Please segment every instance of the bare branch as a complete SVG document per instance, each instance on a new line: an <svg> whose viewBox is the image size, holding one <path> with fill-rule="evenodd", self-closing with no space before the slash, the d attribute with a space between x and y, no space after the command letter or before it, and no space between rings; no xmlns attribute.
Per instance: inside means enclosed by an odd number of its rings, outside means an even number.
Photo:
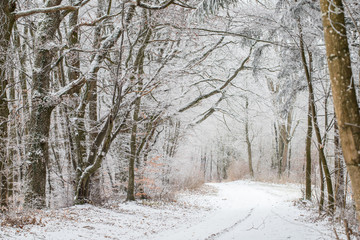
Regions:
<svg viewBox="0 0 360 240"><path fill-rule="evenodd" d="M182 112L183 112L195 106L201 102L201 101L210 97L214 95L222 92L231 82L233 80L236 78L239 72L245 69L245 64L249 59L251 55L254 44L251 48L249 53L247 57L244 59L239 67L233 74L230 78L226 80L224 84L220 87L204 95L201 95L191 102L184 107L177 111Z"/></svg>
<svg viewBox="0 0 360 240"><path fill-rule="evenodd" d="M160 10L165 8L174 3L174 0L170 0L166 2L161 5L157 6L152 6L145 3L143 3L139 0L136 1L137 5L138 6L146 9L155 10Z"/></svg>
<svg viewBox="0 0 360 240"><path fill-rule="evenodd" d="M192 6L191 6L181 1L176 1L178 2L173 2L174 5L177 5L184 8L195 9L197 8Z"/></svg>
<svg viewBox="0 0 360 240"><path fill-rule="evenodd" d="M82 77L70 83L62 88L58 91L53 94L52 95L53 98L59 98L65 95L71 94L79 91L82 86L83 86L86 81L86 78L84 77Z"/></svg>
<svg viewBox="0 0 360 240"><path fill-rule="evenodd" d="M239 37L251 40L258 42L267 43L273 45L284 47L289 47L289 45L286 45L279 42L262 39L255 38L251 36L242 33L238 33L229 31L212 29L202 28L188 28L188 30L194 30L204 32L211 34L223 36L232 36ZM165 24L161 26L169 26L176 29L184 30L185 28L178 26L169 24Z"/></svg>
<svg viewBox="0 0 360 240"><path fill-rule="evenodd" d="M96 19L95 19L92 21L83 22L76 25L69 31L68 35L70 35L79 28L83 26L94 26L98 23L106 19L114 17L119 15L123 12L118 12L118 13L110 15L105 15Z"/></svg>
<svg viewBox="0 0 360 240"><path fill-rule="evenodd" d="M201 62L205 60L213 51L217 49L217 47L221 44L225 37L226 36L222 36L218 42L211 48L205 53L200 57L190 61L187 65L186 68L190 68L190 69L194 67L194 66L199 64Z"/></svg>
<svg viewBox="0 0 360 240"><path fill-rule="evenodd" d="M44 8L36 8L28 10L17 12L13 13L15 18L15 19L19 19L19 18L28 16L41 13L48 13L65 10L70 11L75 11L79 9L79 7L68 5L61 5L52 7Z"/></svg>
<svg viewBox="0 0 360 240"><path fill-rule="evenodd" d="M216 110L216 109L221 102L225 99L225 94L222 94L222 95L214 105L202 114L203 116L202 118L198 120L193 124L192 125L200 124L202 122L212 115Z"/></svg>

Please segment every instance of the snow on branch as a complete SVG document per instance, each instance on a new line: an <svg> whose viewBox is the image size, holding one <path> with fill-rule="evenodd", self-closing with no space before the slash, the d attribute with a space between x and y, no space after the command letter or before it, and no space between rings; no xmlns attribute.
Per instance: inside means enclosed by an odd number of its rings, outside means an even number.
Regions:
<svg viewBox="0 0 360 240"><path fill-rule="evenodd" d="M64 95L70 94L80 91L78 90L82 87L86 80L85 77L84 77L79 78L79 79L72 82L65 86L61 89L53 94L52 93L53 97L57 97L58 98L63 96Z"/></svg>
<svg viewBox="0 0 360 240"><path fill-rule="evenodd" d="M200 123L204 121L213 114L216 110L216 109L221 102L225 99L225 94L222 94L222 95L214 105L202 114L200 114L204 116L202 117L193 124L192 125L200 124Z"/></svg>
<svg viewBox="0 0 360 240"><path fill-rule="evenodd" d="M107 50L114 46L115 43L120 36L122 34L123 30L121 27L117 27L113 32L113 33L106 38L102 44L92 63L91 64L89 74L91 75L97 72L102 61L105 57L105 56L108 52ZM70 83L58 91L52 94L52 97L57 98L61 97L64 95L70 94L76 92L84 85L86 81L86 77L82 77Z"/></svg>
<svg viewBox="0 0 360 240"><path fill-rule="evenodd" d="M192 60L187 64L186 68L191 68L196 65L205 60L213 51L217 49L218 46L222 43L225 38L225 36L222 36L218 42L211 48L205 53L202 56Z"/></svg>
<svg viewBox="0 0 360 240"><path fill-rule="evenodd" d="M225 9L231 6L233 6L237 4L237 0L202 0L198 6L195 12L195 15L202 17L205 15L213 14L213 15L219 12L220 9Z"/></svg>
<svg viewBox="0 0 360 240"><path fill-rule="evenodd" d="M61 5L57 6L44 8L36 8L28 10L17 12L14 13L15 19L28 16L35 14L44 13L48 13L65 10L70 11L75 11L79 9L80 8L76 6L66 5Z"/></svg>
<svg viewBox="0 0 360 240"><path fill-rule="evenodd" d="M172 24L164 24L161 26L167 26L180 30L191 30L200 31L206 33L214 34L221 36L230 36L239 37L258 42L271 44L272 45L289 48L289 45L283 44L284 43L268 40L266 39L256 38L244 33L234 32L229 31L212 29L206 28L201 28L197 27L187 28L182 27ZM162 25L157 25L160 26Z"/></svg>
<svg viewBox="0 0 360 240"><path fill-rule="evenodd" d="M219 30L202 28L191 28L192 30L196 30L205 32L214 33L224 36L233 36L240 37L255 41L259 42L266 43L274 45L286 47L287 46L278 42L270 41L271 40L261 39L255 38L245 34L232 32L228 31Z"/></svg>
<svg viewBox="0 0 360 240"><path fill-rule="evenodd" d="M95 56L91 64L89 72L89 75L92 76L98 72L100 65L108 52L109 49L112 48L123 32L125 30L121 27L116 27L113 31L102 43L99 50ZM52 100L53 99L58 99L65 95L74 93L79 91L79 90L86 82L87 81L85 76L82 77L70 83L51 95ZM133 5L132 4L132 8L133 9L128 12L127 20L127 24L130 24L129 23L132 18L134 14L134 10L135 6Z"/></svg>
<svg viewBox="0 0 360 240"><path fill-rule="evenodd" d="M82 22L76 25L69 31L68 36L69 36L75 31L79 28L83 26L94 26L98 23L106 19L110 18L115 17L121 14L122 13L121 11L115 14L109 15L105 15L93 20L94 21Z"/></svg>
<svg viewBox="0 0 360 240"><path fill-rule="evenodd" d="M146 9L155 10L160 10L165 8L174 3L174 0L170 0L166 2L165 1L162 5L156 6L149 5L140 1L141 0L136 0L137 7L138 6Z"/></svg>
<svg viewBox="0 0 360 240"><path fill-rule="evenodd" d="M230 78L226 80L222 86L206 94L202 95L201 95L191 102L177 111L182 112L183 112L197 105L202 101L214 95L222 92L237 76L239 72L245 69L245 64L249 59L251 55L252 51L253 48L255 44L251 47L251 48L248 55L242 62L238 69L236 69L236 70Z"/></svg>

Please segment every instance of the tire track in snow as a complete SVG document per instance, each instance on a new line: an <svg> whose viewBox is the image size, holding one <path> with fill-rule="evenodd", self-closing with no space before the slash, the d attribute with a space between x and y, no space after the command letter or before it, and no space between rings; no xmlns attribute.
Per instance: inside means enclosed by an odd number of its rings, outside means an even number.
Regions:
<svg viewBox="0 0 360 240"><path fill-rule="evenodd" d="M222 230L216 233L212 234L203 240L211 240L215 239L228 232L232 230L241 223L247 219L251 216L254 209L255 208L252 208L245 217L239 220L229 227Z"/></svg>

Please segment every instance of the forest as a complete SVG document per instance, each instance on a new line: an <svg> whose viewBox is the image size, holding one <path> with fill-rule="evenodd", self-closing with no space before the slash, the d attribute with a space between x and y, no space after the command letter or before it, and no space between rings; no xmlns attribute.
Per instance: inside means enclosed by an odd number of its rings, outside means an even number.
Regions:
<svg viewBox="0 0 360 240"><path fill-rule="evenodd" d="M360 237L360 119L359 111L360 55L360 3L355 0L0 0L0 216L1 227L16 221L29 224L40 223L29 212L66 208L79 205L104 206L112 202L174 202L179 192L203 188L205 183L218 183L239 180L278 184L295 184L300 187L299 204L316 209L319 218L330 218L334 224L342 228L347 239ZM228 185L221 185L219 192L226 191Z"/></svg>

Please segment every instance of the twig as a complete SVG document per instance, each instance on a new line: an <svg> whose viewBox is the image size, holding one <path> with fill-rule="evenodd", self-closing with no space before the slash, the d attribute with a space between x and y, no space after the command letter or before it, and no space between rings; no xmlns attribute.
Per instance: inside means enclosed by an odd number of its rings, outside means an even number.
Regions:
<svg viewBox="0 0 360 240"><path fill-rule="evenodd" d="M341 240L340 239L334 226L333 230L337 240Z"/></svg>
<svg viewBox="0 0 360 240"><path fill-rule="evenodd" d="M349 228L347 219L345 219L343 220L346 234L347 238L347 240L351 240L350 234L352 233L352 230Z"/></svg>

